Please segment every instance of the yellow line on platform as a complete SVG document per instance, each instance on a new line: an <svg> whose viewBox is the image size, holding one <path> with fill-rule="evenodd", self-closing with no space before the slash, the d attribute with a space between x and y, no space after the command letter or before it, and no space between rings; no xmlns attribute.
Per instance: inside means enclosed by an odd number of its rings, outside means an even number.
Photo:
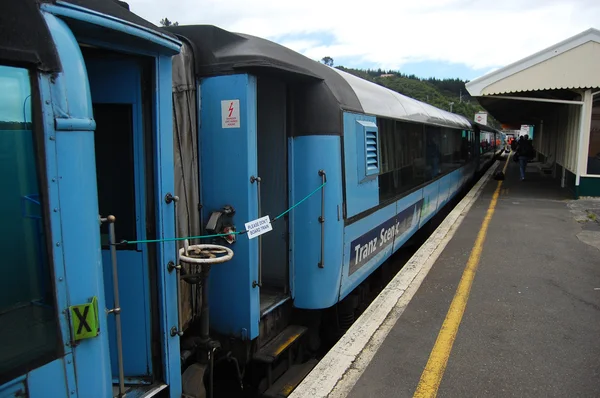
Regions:
<svg viewBox="0 0 600 398"><path fill-rule="evenodd" d="M425 398L436 397L450 355L467 303L472 285L479 263L490 221L493 216L503 181L499 181L478 234L470 256L447 314L414 394L414 398ZM509 154L503 169L505 174L511 153Z"/></svg>

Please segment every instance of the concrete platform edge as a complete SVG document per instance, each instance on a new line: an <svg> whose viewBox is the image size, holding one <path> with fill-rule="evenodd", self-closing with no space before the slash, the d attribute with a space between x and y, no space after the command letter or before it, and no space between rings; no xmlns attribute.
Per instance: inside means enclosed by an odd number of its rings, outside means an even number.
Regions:
<svg viewBox="0 0 600 398"><path fill-rule="evenodd" d="M453 236L473 204L478 198L484 187L501 162L496 161L484 175L450 213L421 247L415 253L401 270L383 290L352 326L294 391L289 398L312 397L344 397L349 393L416 292L437 259Z"/></svg>

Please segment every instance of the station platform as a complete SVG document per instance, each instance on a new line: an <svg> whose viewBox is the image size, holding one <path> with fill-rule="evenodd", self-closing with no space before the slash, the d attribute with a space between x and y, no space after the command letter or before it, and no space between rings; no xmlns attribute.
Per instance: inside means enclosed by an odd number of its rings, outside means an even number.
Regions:
<svg viewBox="0 0 600 398"><path fill-rule="evenodd" d="M598 200L575 200L550 177L541 174L536 164L528 165L525 181L520 181L518 164L511 159L498 161L447 218L449 225L440 225L424 246L430 245L429 254L416 254L348 332L298 388L293 396L364 397L591 397L600 395L600 205ZM507 166L505 181L494 181L492 173Z"/></svg>

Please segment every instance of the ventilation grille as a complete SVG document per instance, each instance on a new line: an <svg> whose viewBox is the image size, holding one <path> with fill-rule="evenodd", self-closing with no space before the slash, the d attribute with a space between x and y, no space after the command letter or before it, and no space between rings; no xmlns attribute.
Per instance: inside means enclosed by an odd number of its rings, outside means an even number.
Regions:
<svg viewBox="0 0 600 398"><path fill-rule="evenodd" d="M378 161L377 138L377 133L374 131L367 131L365 139L366 139L366 160L367 176L378 172Z"/></svg>

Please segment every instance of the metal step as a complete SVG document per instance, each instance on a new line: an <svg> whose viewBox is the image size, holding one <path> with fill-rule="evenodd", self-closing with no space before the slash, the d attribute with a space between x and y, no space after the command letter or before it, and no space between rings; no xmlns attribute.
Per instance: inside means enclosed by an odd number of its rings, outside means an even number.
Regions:
<svg viewBox="0 0 600 398"><path fill-rule="evenodd" d="M294 365L284 374L267 390L263 394L264 397L269 398L287 398L293 391L316 365L319 361L315 359L312 359L303 364Z"/></svg>
<svg viewBox="0 0 600 398"><path fill-rule="evenodd" d="M135 386L126 386L125 393L126 398L150 398L156 396L160 392L167 388L167 385L163 383L158 382L151 385ZM113 385L112 389L114 398L119 398L119 390L118 385Z"/></svg>
<svg viewBox="0 0 600 398"><path fill-rule="evenodd" d="M254 354L253 359L264 363L271 364L296 341L307 331L306 327L298 325L290 325L286 328L258 351Z"/></svg>

